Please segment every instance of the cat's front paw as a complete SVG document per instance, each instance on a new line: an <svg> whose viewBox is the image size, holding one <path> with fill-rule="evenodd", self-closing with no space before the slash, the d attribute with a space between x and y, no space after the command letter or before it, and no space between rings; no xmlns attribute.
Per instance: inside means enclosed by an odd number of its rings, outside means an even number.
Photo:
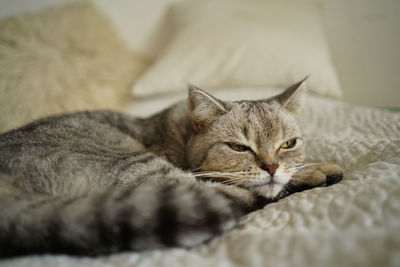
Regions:
<svg viewBox="0 0 400 267"><path fill-rule="evenodd" d="M341 167L335 164L329 163L323 163L321 164L315 164L306 166L302 168L294 174L290 183L295 186L302 188L302 190L309 189L314 187L325 186L329 186L339 182L343 177L343 171Z"/></svg>
<svg viewBox="0 0 400 267"><path fill-rule="evenodd" d="M337 183L342 180L343 176L343 171L341 167L335 164L322 164L320 170L325 176L325 181L319 185L322 186L329 186Z"/></svg>

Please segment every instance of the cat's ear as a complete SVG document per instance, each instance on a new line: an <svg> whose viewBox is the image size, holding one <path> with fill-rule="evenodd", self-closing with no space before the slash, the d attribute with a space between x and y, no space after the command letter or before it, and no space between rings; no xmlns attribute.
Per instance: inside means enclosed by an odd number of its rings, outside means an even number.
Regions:
<svg viewBox="0 0 400 267"><path fill-rule="evenodd" d="M309 77L307 76L302 80L294 84L288 88L282 93L272 98L274 100L278 101L286 110L295 115L299 115L302 102L302 97L304 93L305 89L305 80Z"/></svg>
<svg viewBox="0 0 400 267"><path fill-rule="evenodd" d="M201 89L193 85L189 84L188 88L189 92L189 96L188 96L190 112L193 124L196 131L200 131L220 116L228 112L226 104L222 101L218 99L207 93Z"/></svg>

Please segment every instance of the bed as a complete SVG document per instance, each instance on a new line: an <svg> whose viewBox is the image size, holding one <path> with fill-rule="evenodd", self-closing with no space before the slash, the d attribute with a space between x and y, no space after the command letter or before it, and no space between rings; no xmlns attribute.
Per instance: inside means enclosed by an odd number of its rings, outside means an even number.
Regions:
<svg viewBox="0 0 400 267"><path fill-rule="evenodd" d="M166 17L163 30L165 46L132 84L131 94L135 97L120 109L135 116L148 116L186 97L186 83L191 81L222 99L229 100L265 98L279 92L288 85L310 74L300 120L306 137L307 147L307 161L325 161L337 163L344 168L344 179L331 187L318 188L294 194L269 205L244 217L236 228L204 245L190 249L180 248L142 252L128 252L93 258L58 255L28 256L0 261L0 266L235 266L400 266L400 113L349 104L340 99L342 92L314 6L308 3L256 1L250 6L241 1L218 1L185 2L173 5ZM62 109L48 112L58 113ZM88 109L94 108L88 104Z"/></svg>

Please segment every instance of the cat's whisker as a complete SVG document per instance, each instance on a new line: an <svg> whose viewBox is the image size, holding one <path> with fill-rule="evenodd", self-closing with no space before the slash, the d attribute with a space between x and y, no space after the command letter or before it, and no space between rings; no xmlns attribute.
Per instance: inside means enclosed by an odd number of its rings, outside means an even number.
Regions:
<svg viewBox="0 0 400 267"><path fill-rule="evenodd" d="M242 183L246 180L244 179L229 179L221 181L222 184L235 185L239 185L244 184Z"/></svg>
<svg viewBox="0 0 400 267"><path fill-rule="evenodd" d="M240 185L244 183L239 182L225 181L227 182L222 182L222 184L227 185Z"/></svg>
<svg viewBox="0 0 400 267"><path fill-rule="evenodd" d="M232 172L226 171L225 172L221 171L205 171L201 172L197 172L193 173L194 175L203 174L217 173L220 174L256 174L256 172L239 171Z"/></svg>
<svg viewBox="0 0 400 267"><path fill-rule="evenodd" d="M231 177L234 178L239 178L239 179L255 177L258 174L254 173L248 174L225 173L201 173L197 174L194 174L195 177L208 177L225 178Z"/></svg>
<svg viewBox="0 0 400 267"><path fill-rule="evenodd" d="M230 176L223 175L225 176L209 176L210 178L214 178L224 180L246 180L242 177Z"/></svg>
<svg viewBox="0 0 400 267"><path fill-rule="evenodd" d="M290 168L289 170L291 171L300 172L298 171L305 172L313 171L313 168L306 169L308 168L306 167L314 166L316 165L308 165L306 166L302 166L298 167L298 166Z"/></svg>
<svg viewBox="0 0 400 267"><path fill-rule="evenodd" d="M293 178L289 181L289 183L294 182L299 182L299 181L301 182L307 180L307 176L302 176L300 177L293 177L295 178L291 177Z"/></svg>
<svg viewBox="0 0 400 267"><path fill-rule="evenodd" d="M215 176L208 176L210 177L206 177L204 178L209 178L219 182L226 181L245 181L252 178L251 176L251 178L245 177L247 178L243 177L239 177L227 176L219 176L221 177Z"/></svg>
<svg viewBox="0 0 400 267"><path fill-rule="evenodd" d="M293 168L300 169L307 167L319 165L321 163L305 163L297 165Z"/></svg>
<svg viewBox="0 0 400 267"><path fill-rule="evenodd" d="M242 183L250 178L253 178L256 173L250 173L250 175L249 176L249 172L203 172L201 173L197 173L196 172L195 177L203 177L210 178L214 179L223 184L237 185L244 184Z"/></svg>
<svg viewBox="0 0 400 267"><path fill-rule="evenodd" d="M196 172L202 168L202 166L199 167L192 170L190 171L192 172Z"/></svg>
<svg viewBox="0 0 400 267"><path fill-rule="evenodd" d="M315 171L312 169L290 169L292 170L296 172L297 173L301 173L299 172L304 173Z"/></svg>

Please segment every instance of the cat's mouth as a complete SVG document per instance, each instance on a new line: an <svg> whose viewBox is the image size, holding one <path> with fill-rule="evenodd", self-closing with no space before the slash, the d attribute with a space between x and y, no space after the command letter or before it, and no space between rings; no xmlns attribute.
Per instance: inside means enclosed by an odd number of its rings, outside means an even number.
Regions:
<svg viewBox="0 0 400 267"><path fill-rule="evenodd" d="M253 185L252 186L253 188L264 187L269 188L273 188L277 186L282 187L283 184L279 183L275 181L271 181L267 182L264 182L259 184Z"/></svg>
<svg viewBox="0 0 400 267"><path fill-rule="evenodd" d="M256 185L255 186L255 187L262 186L268 186L272 187L273 186L281 184L274 181L268 181L270 182L263 183Z"/></svg>
<svg viewBox="0 0 400 267"><path fill-rule="evenodd" d="M193 173L196 179L203 181L209 181L218 182L229 185L235 185L254 192L268 198L273 198L277 196L283 188L282 178L276 177L274 175L274 178L262 176L258 176L257 179L245 179L242 175L248 173L240 172L232 172L210 171L199 171Z"/></svg>
<svg viewBox="0 0 400 267"><path fill-rule="evenodd" d="M279 194L283 187L283 184L275 181L268 181L270 182L259 183L261 184L252 185L252 186L251 190L256 192L261 195L268 198L273 198L277 196Z"/></svg>

